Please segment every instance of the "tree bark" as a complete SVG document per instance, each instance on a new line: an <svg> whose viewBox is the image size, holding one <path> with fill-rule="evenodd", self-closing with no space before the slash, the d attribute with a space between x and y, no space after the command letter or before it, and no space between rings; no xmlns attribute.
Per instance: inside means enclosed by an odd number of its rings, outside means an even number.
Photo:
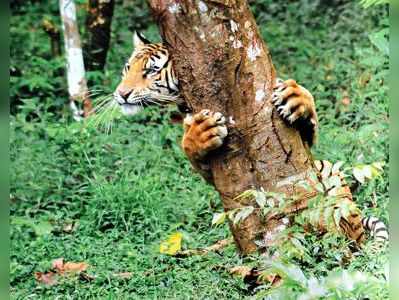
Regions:
<svg viewBox="0 0 399 300"><path fill-rule="evenodd" d="M114 0L90 0L89 3L86 25L88 33L87 43L85 45L85 59L87 70L103 70L106 63L107 53L109 48L110 42L111 25L114 7Z"/></svg>
<svg viewBox="0 0 399 300"><path fill-rule="evenodd" d="M75 111L74 101L83 102L83 115L88 116L92 110L92 105L88 95L87 83L85 77L85 70L82 50L80 36L77 23L76 14L76 8L73 0L60 0L59 3L62 22L67 63L67 73L68 91L71 103L71 107L74 111L74 116L76 120L80 112Z"/></svg>
<svg viewBox="0 0 399 300"><path fill-rule="evenodd" d="M220 193L225 211L249 205L256 207L255 199L237 199L237 196L250 189L282 192L291 195L301 192L294 182L307 176L312 168L312 159L298 132L294 129L286 126L277 114L271 101L272 90L275 80L275 72L269 52L259 33L253 16L245 0L206 0L198 1L148 0L152 12L160 27L161 34L170 51L179 80L182 95L195 112L205 109L222 112L230 121L228 137L221 149L210 158L211 168L216 189ZM256 211L238 225L229 224L240 253L247 254L257 250L255 241L261 239L283 221L279 218L265 220Z"/></svg>

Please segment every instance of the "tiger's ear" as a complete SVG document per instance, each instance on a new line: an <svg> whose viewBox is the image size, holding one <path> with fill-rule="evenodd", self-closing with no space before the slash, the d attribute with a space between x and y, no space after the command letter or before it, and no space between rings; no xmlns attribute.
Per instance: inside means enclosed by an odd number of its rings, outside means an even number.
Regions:
<svg viewBox="0 0 399 300"><path fill-rule="evenodd" d="M146 44L150 44L151 42L144 37L140 32L136 31L135 30L133 37L133 43L135 48L141 47L145 45Z"/></svg>

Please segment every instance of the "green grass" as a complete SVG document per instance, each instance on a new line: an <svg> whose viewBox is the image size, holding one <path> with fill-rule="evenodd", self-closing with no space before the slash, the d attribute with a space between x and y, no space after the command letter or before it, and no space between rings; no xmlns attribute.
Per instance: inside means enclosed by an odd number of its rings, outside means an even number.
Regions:
<svg viewBox="0 0 399 300"><path fill-rule="evenodd" d="M11 18L12 40L28 51L12 50L11 65L22 69L24 77L11 76L13 113L10 126L11 184L11 245L10 286L12 299L53 299L59 296L66 299L239 299L250 297L247 284L229 274L228 269L238 265L256 263L260 258L240 258L232 245L219 254L213 253L201 257L177 258L159 254L159 243L174 231L183 232L183 249L203 247L230 236L228 226L211 227L212 214L222 210L218 194L191 170L190 165L179 147L182 128L169 122L170 109L161 114L158 108L150 109L137 117L116 119L111 135L73 122L64 106L67 97L61 59L51 60L52 69L48 67L48 44L45 36L33 21L32 15L56 15L55 7L34 4ZM291 77L308 88L315 96L320 122L319 144L312 150L316 158L345 161L347 167L362 163L388 160L388 100L385 79L388 71L387 58L370 43L369 35L387 27L387 9L382 6L365 9L351 1L334 8L316 1L303 0L277 4L273 1L259 1L253 8L263 36L269 45L279 75L284 78ZM345 242L341 239L327 238L325 243L313 236L304 245L311 251L316 244L323 250L308 261L294 260L308 276L325 277L333 271L354 270L376 277L377 283L370 292L371 299L387 299L387 283L384 277L388 256L385 249L377 255L368 247L348 264L342 258ZM117 6L112 36L114 41L105 74L89 73L91 87L100 87L108 93L117 83L124 60L130 53L130 35L127 29L126 11ZM383 176L355 189L355 200L364 211L388 221L388 171L386 167ZM37 284L33 273L49 270L52 260L63 256L66 261L86 261L90 266L87 272L96 278L88 282L81 278L71 277L50 288ZM131 279L118 279L114 273L132 272ZM64 232L63 227L71 222L76 226L73 232ZM149 28L143 27L148 36L156 36L153 25ZM137 14L145 25L148 17L141 9ZM342 97L350 97L350 106L341 105Z"/></svg>

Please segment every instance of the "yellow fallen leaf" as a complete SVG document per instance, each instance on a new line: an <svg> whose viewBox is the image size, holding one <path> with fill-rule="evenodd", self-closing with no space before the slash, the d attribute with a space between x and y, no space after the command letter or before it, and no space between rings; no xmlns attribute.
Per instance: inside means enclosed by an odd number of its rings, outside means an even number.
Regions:
<svg viewBox="0 0 399 300"><path fill-rule="evenodd" d="M169 236L167 240L161 242L159 251L163 254L174 255L179 251L181 250L182 233L178 232L175 232Z"/></svg>

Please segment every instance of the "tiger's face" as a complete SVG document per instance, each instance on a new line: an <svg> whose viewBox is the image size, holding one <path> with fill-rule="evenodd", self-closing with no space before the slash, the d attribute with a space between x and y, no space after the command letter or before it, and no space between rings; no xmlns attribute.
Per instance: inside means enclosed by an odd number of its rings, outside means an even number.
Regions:
<svg viewBox="0 0 399 300"><path fill-rule="evenodd" d="M136 32L133 37L135 49L130 58L124 67L122 74L122 78L114 94L114 99L121 107L123 113L127 115L135 114L145 107L151 105L165 105L171 103L175 103L179 105L182 101L179 95L178 82L173 70L168 51L162 44L153 44L146 40L143 36Z"/></svg>

